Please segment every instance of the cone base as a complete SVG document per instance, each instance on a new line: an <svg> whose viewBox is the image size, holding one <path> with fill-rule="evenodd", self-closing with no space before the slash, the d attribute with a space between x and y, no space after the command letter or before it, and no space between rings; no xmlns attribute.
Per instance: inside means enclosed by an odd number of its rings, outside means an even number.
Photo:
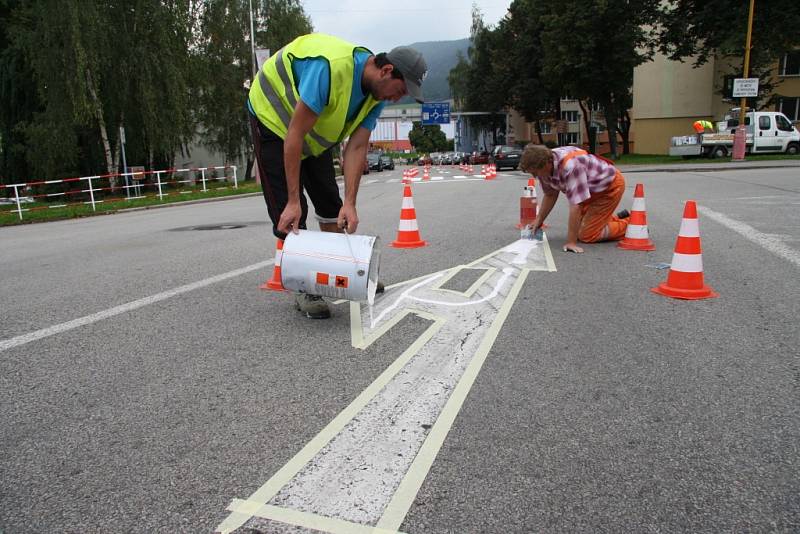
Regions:
<svg viewBox="0 0 800 534"><path fill-rule="evenodd" d="M627 240L623 239L622 241L618 242L617 247L623 249L627 250L644 251L652 251L656 250L655 245L649 240Z"/></svg>
<svg viewBox="0 0 800 534"><path fill-rule="evenodd" d="M259 289L265 290L278 291L287 291L282 285L281 281L270 280L259 286Z"/></svg>
<svg viewBox="0 0 800 534"><path fill-rule="evenodd" d="M669 286L665 282L654 288L651 288L651 291L657 294L667 297L688 300L697 300L709 298L715 298L720 296L713 289L706 285L697 290L676 288Z"/></svg>
<svg viewBox="0 0 800 534"><path fill-rule="evenodd" d="M416 248L423 247L428 245L427 241L421 240L417 241L404 242L398 241L394 241L389 245L395 248Z"/></svg>

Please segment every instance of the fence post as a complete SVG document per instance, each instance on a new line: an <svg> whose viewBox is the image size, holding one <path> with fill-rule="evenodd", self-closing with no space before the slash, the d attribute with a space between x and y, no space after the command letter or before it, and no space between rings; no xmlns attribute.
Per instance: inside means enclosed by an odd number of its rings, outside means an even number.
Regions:
<svg viewBox="0 0 800 534"><path fill-rule="evenodd" d="M156 176L157 178L157 182L159 199L163 201L162 185L161 178L160 180L161 173L164 171L155 171Z"/></svg>
<svg viewBox="0 0 800 534"><path fill-rule="evenodd" d="M206 183L205 172L206 168L201 168L202 178L203 192L205 192L207 191L206 187Z"/></svg>
<svg viewBox="0 0 800 534"><path fill-rule="evenodd" d="M234 188L237 189L238 189L237 169L237 167L236 166L232 166L233 171L234 183Z"/></svg>
<svg viewBox="0 0 800 534"><path fill-rule="evenodd" d="M87 179L88 181L90 196L93 211L96 211L95 198L94 199L93 188L92 179L96 177L88 177Z"/></svg>
<svg viewBox="0 0 800 534"><path fill-rule="evenodd" d="M23 219L18 190L18 186L15 184L11 186L14 187L16 206L17 204L17 210L19 218L21 221Z"/></svg>

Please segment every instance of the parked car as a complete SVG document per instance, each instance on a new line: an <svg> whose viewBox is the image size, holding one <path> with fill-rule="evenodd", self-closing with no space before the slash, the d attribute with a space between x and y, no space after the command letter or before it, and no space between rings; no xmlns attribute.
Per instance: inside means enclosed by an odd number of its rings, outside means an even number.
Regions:
<svg viewBox="0 0 800 534"><path fill-rule="evenodd" d="M381 154L377 153L367 153L367 159L369 163L369 170L375 170L379 172L383 172L383 163L381 158Z"/></svg>
<svg viewBox="0 0 800 534"><path fill-rule="evenodd" d="M419 159L418 158L417 165L421 166L426 165L432 165L433 163L432 158L428 155L423 155Z"/></svg>
<svg viewBox="0 0 800 534"><path fill-rule="evenodd" d="M381 160L383 165L383 169L394 170L395 168L395 163L392 157L388 155L381 155Z"/></svg>
<svg viewBox="0 0 800 534"><path fill-rule="evenodd" d="M518 168L523 150L513 146L503 145L498 145L494 147L491 158L491 162L494 163L497 169L508 168L515 170Z"/></svg>
<svg viewBox="0 0 800 534"><path fill-rule="evenodd" d="M484 151L476 151L471 154L469 162L473 165L478 164L485 164L489 163L489 159L491 154L487 151L483 150Z"/></svg>

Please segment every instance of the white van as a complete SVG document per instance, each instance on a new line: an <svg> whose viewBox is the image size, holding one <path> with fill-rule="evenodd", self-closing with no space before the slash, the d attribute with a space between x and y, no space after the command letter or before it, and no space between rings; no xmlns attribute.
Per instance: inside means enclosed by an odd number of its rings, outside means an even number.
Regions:
<svg viewBox="0 0 800 534"><path fill-rule="evenodd" d="M779 153L796 154L800 153L800 134L785 115L779 112L761 111L749 111L745 117L746 139L746 151L751 154L770 153ZM725 119L717 123L718 133L707 133L690 136L672 137L669 154L673 156L703 156L715 158L728 156L732 151L735 130L738 126L738 109L734 109L726 115Z"/></svg>

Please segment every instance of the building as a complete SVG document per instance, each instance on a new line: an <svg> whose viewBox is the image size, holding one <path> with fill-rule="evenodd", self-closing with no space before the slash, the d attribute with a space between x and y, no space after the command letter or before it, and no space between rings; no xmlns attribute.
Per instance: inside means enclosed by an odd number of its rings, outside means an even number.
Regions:
<svg viewBox="0 0 800 534"><path fill-rule="evenodd" d="M741 66L741 61L715 57L701 67L693 68L691 61L683 62L672 61L661 55L656 55L653 61L639 66L634 70L632 124L637 140L636 152L648 154L665 154L669 152L670 137L694 133L691 126L695 120L704 119L713 122L721 119L730 108L739 106L739 99L732 98L732 84ZM775 83L773 93L759 99L755 107L783 112L791 120L796 123L800 120L800 50L786 54L775 63L770 76ZM748 106L753 106L752 100L748 98Z"/></svg>

